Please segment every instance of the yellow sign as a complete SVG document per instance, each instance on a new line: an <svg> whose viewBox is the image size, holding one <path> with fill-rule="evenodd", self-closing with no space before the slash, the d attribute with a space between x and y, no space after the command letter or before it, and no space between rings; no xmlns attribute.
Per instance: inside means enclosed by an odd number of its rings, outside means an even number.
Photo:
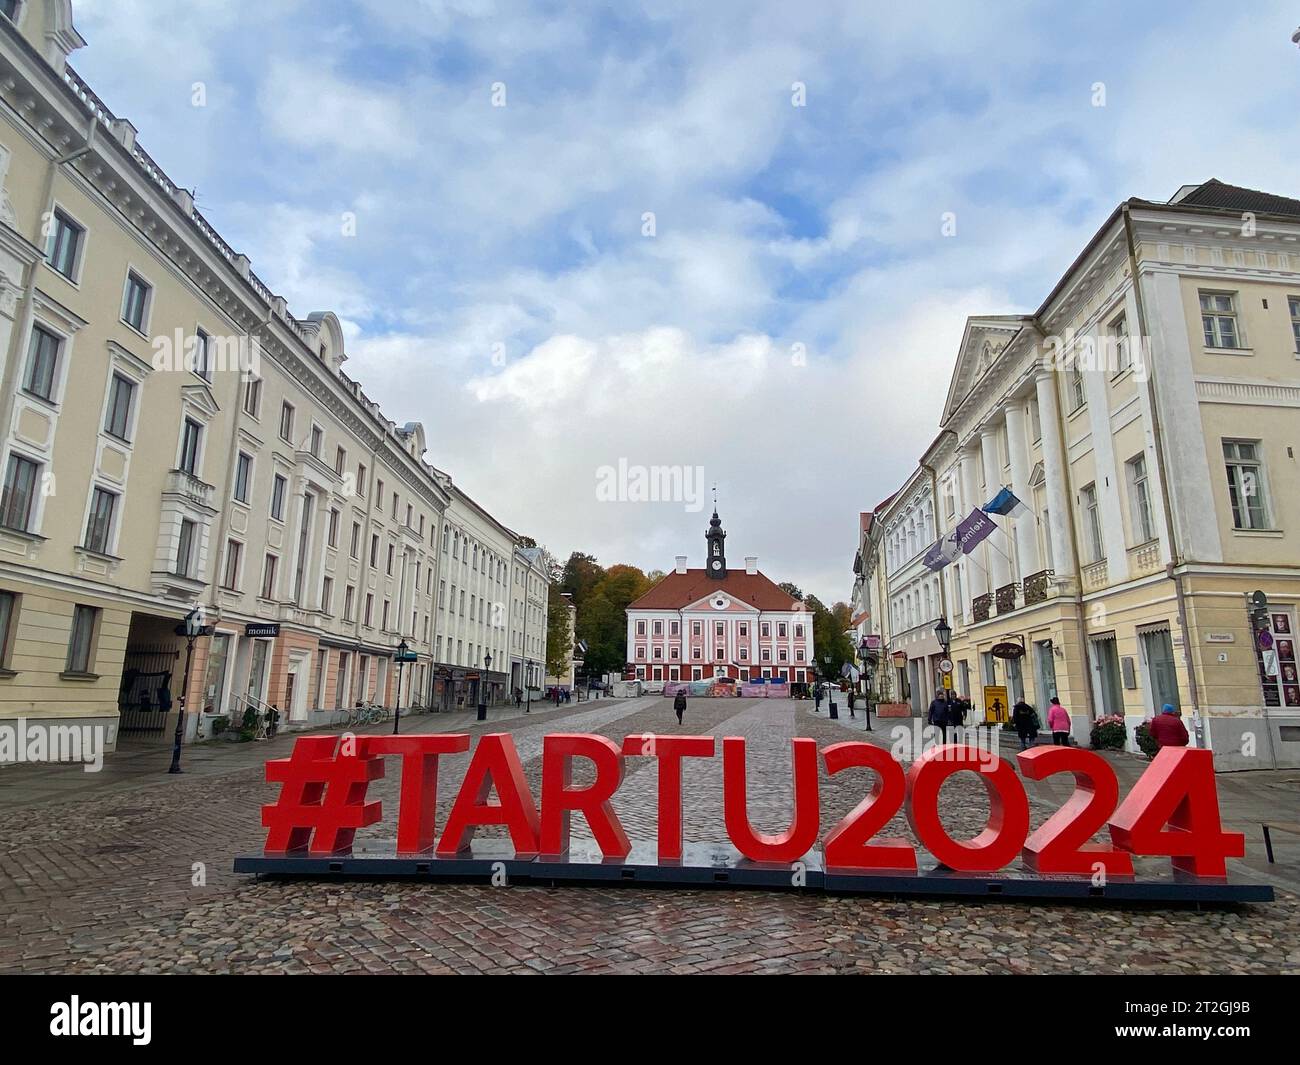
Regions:
<svg viewBox="0 0 1300 1065"><path fill-rule="evenodd" d="M1003 723L1009 719L1009 711L1007 687L998 685L985 685L983 689L985 718L985 723Z"/></svg>
<svg viewBox="0 0 1300 1065"><path fill-rule="evenodd" d="M944 673L941 678L942 686L944 690L952 690L953 686L952 673Z"/></svg>

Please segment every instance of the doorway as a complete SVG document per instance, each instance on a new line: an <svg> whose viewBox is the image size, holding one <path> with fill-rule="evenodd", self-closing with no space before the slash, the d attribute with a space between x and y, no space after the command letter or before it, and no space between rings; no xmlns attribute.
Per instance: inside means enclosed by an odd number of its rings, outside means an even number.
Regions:
<svg viewBox="0 0 1300 1065"><path fill-rule="evenodd" d="M1178 683L1170 631L1165 629L1140 633L1140 637L1150 688L1152 704L1150 708L1153 714L1159 713L1164 704L1170 704L1179 710Z"/></svg>

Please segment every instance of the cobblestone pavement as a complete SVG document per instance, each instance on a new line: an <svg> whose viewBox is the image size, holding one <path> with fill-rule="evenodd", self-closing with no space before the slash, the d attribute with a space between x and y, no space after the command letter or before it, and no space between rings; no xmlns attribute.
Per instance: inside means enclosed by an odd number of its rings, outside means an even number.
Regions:
<svg viewBox="0 0 1300 1065"><path fill-rule="evenodd" d="M52 774L80 770L30 766L9 767L0 777L0 971L73 972L869 972L1002 973L1025 972L1300 972L1300 899L1286 890L1275 904L1198 910L835 897L768 891L451 885L380 882L260 881L231 871L234 856L260 851L259 807L277 792L263 780L262 758L287 754L291 738L217 751L187 750L196 771L171 778L160 770L61 792L49 786ZM497 715L485 726L460 713L404 721L404 731L511 731L535 794L540 790L540 749L545 733L591 731L619 740L630 733L739 735L749 740L750 818L757 830L785 829L790 793L790 737L804 734L823 744L856 737L853 721L832 722L797 701L693 699L680 728L666 699L650 697ZM687 841L724 841L719 757L683 762L684 832ZM615 805L632 839L654 839L655 764L631 757ZM987 809L981 782L962 773L944 786L945 822L953 834L968 838L981 826ZM821 775L823 831L859 802L865 777L856 770L829 777ZM445 758L439 784L441 824L469 759ZM372 790L392 817L399 775L395 763ZM1041 823L1060 799L1032 788L1035 824ZM915 840L901 815L881 833ZM392 838L391 822L359 835ZM587 838L584 821L575 817L574 839ZM195 887L195 863L202 863L207 882ZM25 781L42 801L25 801ZM862 736L887 744L887 733Z"/></svg>

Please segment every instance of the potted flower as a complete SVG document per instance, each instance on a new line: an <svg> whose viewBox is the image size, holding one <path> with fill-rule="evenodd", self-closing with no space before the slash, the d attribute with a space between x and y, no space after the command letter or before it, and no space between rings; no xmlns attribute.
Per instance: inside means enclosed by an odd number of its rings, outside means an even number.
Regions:
<svg viewBox="0 0 1300 1065"><path fill-rule="evenodd" d="M1093 722L1091 730L1091 745L1093 749L1102 750L1124 750L1127 743L1127 731L1124 716L1116 714L1100 717Z"/></svg>

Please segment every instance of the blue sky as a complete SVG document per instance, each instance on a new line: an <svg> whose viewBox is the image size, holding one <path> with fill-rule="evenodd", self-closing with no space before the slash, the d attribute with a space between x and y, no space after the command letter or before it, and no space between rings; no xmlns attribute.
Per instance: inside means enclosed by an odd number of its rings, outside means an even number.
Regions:
<svg viewBox="0 0 1300 1065"><path fill-rule="evenodd" d="M177 183L194 188L202 211L298 316L330 308L346 322L350 371L395 421L424 421L433 460L506 521L564 556L574 549L661 569L683 550L700 560L704 522L681 505L599 502L595 469L613 463L700 466L718 483L730 550L830 601L848 596L857 515L901 483L934 433L965 316L1033 309L1116 203L1130 195L1165 200L1182 184L1211 178L1300 196L1300 51L1289 42L1298 14L1288 3L900 4L895 2L510 4L479 0L188 0L78 0L74 18L89 44L72 62ZM956 213L957 235L941 236L943 213ZM806 106L792 106L794 83L806 86ZM642 235L644 213L654 212L655 235Z"/></svg>

